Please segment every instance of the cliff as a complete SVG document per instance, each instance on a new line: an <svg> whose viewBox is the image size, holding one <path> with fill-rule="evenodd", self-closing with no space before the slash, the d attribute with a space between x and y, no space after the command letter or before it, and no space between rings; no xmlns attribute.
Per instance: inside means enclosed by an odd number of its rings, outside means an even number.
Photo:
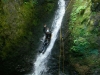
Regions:
<svg viewBox="0 0 100 75"><path fill-rule="evenodd" d="M74 3L72 11L70 15L70 21L68 26L69 26L68 30L69 34L68 38L65 39L68 39L70 42L66 44L71 47L67 48L68 52L68 59L70 64L79 75L98 75L100 72L100 0L75 0L75 3Z"/></svg>

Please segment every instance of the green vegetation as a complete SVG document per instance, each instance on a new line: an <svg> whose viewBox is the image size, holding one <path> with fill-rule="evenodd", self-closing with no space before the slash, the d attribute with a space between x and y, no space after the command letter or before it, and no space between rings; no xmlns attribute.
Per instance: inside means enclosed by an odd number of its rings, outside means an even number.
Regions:
<svg viewBox="0 0 100 75"><path fill-rule="evenodd" d="M32 43L34 36L33 32L34 26L35 26L39 27L37 26L42 23L43 19L45 19L45 16L50 15L54 10L55 5L54 5L56 1L54 1L51 3L49 3L49 0L42 5L38 5L38 2L35 0L28 0L30 1L25 0L22 2L23 1L16 2L18 1L14 1L10 2L10 0L4 0L0 1L0 57L2 57L4 59L9 56L10 54L12 58L13 52L12 54L13 50L15 50L14 53L18 50L16 50L17 46L19 50L22 44L22 48L23 47L29 46L30 40ZM13 49L14 47L15 49Z"/></svg>
<svg viewBox="0 0 100 75"><path fill-rule="evenodd" d="M73 6L73 9L71 13L69 25L70 37L71 43L70 41L71 47L69 51L71 53L70 58L71 65L73 65L80 75L82 75L89 74L89 70L91 70L91 72L95 72L94 68L94 66L96 70L98 67L100 71L100 57L99 59L100 53L99 54L100 45L99 40L100 34L99 36L100 32L100 11L97 6L95 9L97 8L98 10L99 11L95 10L97 11L91 11L92 8L90 7L94 4L90 1L92 0L75 0L75 2ZM95 2L100 4L100 1L98 0L94 0L98 2ZM81 71L80 69L81 67Z"/></svg>
<svg viewBox="0 0 100 75"><path fill-rule="evenodd" d="M12 2L6 2L8 3L2 2L1 1L2 5L1 8L3 8L0 13L0 33L1 31L0 36L0 58L1 56L3 60L4 59L8 57L8 56L11 57L14 55L15 55L16 52L18 52L17 49L20 50L19 46L20 47L26 48L25 47L26 44L28 46L30 42L27 41L32 41L32 37L33 35L31 30L30 30L32 26L30 23L30 21L33 15L32 12L34 10L30 9L35 6L31 6L30 2L26 3L24 3L21 5L13 1L13 4L10 3Z"/></svg>
<svg viewBox="0 0 100 75"><path fill-rule="evenodd" d="M36 0L0 0L0 64L2 64L1 67L3 68L2 70L8 71L9 68L9 72L15 70L18 65L22 65L20 66L25 67L25 64L30 63L26 59L26 58L28 59L30 56L27 56L31 54L30 53L34 55L35 51L36 44L38 44L35 42L39 41L39 38L41 30L43 26L46 22L46 21L52 17L51 15L52 15L56 7L57 0L43 0L41 5L40 1ZM10 66L11 64L11 63L15 66ZM38 36L37 34L38 31ZM17 63L16 61L17 59Z"/></svg>

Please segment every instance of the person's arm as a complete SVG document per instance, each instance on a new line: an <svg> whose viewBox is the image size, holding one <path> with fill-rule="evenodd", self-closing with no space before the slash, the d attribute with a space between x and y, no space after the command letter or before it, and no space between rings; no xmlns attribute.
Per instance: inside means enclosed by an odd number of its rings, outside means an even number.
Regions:
<svg viewBox="0 0 100 75"><path fill-rule="evenodd" d="M43 30L44 33L46 33L46 25L44 25Z"/></svg>

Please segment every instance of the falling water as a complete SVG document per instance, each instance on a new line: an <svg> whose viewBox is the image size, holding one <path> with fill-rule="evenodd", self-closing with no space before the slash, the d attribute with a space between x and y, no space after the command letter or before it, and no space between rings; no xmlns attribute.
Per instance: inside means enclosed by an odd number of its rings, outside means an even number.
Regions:
<svg viewBox="0 0 100 75"><path fill-rule="evenodd" d="M54 44L57 37L57 34L61 26L62 20L65 13L65 1L63 0L59 0L58 3L59 6L57 11L56 12L55 17L52 24L52 28L53 28L51 41L45 53L43 54L41 54L37 55L36 61L34 63L34 71L32 75L48 75L50 74L46 74L47 70L47 66L46 66L48 59L48 58L50 54Z"/></svg>

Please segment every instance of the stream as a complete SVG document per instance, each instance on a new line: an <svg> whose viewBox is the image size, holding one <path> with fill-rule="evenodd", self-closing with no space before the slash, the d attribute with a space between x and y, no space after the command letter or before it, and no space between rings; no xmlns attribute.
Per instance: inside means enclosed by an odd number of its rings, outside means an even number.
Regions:
<svg viewBox="0 0 100 75"><path fill-rule="evenodd" d="M41 54L37 54L36 59L34 63L33 71L32 74L28 74L31 75L53 75L49 73L48 72L48 65L47 67L48 60L50 57L52 49L57 38L57 35L60 29L62 22L65 12L65 6L66 8L65 1L63 0L59 0L58 3L58 8L55 14L55 16L51 26L52 30L52 37L49 45L48 48L47 48L45 53L44 54L40 53Z"/></svg>

